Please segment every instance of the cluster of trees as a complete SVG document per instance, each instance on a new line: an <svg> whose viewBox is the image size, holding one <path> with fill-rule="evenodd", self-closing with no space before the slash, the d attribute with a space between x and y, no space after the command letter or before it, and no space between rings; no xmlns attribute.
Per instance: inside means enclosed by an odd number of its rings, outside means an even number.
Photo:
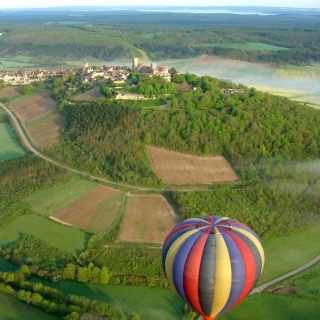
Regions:
<svg viewBox="0 0 320 320"><path fill-rule="evenodd" d="M51 97L56 100L60 104L62 104L70 99L76 95L84 92L92 88L92 84L83 82L79 74L75 74L72 72L70 72L65 75L47 79L47 83L46 85L51 91Z"/></svg>
<svg viewBox="0 0 320 320"><path fill-rule="evenodd" d="M19 239L0 249L1 256L6 260L16 265L28 265L31 273L45 279L62 278L63 270L68 263L72 263L76 264L77 260L75 256L68 252L62 251L38 239L31 235L21 234Z"/></svg>
<svg viewBox="0 0 320 320"><path fill-rule="evenodd" d="M63 269L62 276L63 279L76 280L80 282L88 283L101 284L107 284L109 283L110 275L109 271L106 266L102 266L102 268L100 268L91 263L86 267L82 266L78 266L72 263L70 263Z"/></svg>
<svg viewBox="0 0 320 320"><path fill-rule="evenodd" d="M92 300L83 296L72 294L66 295L61 291L49 286L44 285L40 282L35 282L29 281L30 273L28 267L24 265L16 272L4 272L0 271L0 291L13 296L20 300L37 307L48 313L54 314L66 320L89 319L107 319L140 320L139 314L134 313L126 315L120 307L111 305L102 301Z"/></svg>
<svg viewBox="0 0 320 320"><path fill-rule="evenodd" d="M137 88L137 92L146 96L146 97L150 97L159 96L167 94L175 94L176 92L175 86L170 82L168 82L161 77L142 77L139 83Z"/></svg>

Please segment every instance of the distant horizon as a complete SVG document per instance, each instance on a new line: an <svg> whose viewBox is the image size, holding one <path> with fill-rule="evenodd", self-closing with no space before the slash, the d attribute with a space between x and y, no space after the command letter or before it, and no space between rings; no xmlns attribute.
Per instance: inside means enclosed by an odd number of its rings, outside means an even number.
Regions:
<svg viewBox="0 0 320 320"><path fill-rule="evenodd" d="M153 0L151 4L146 5L145 0L137 0L133 3L128 0L109 0L107 5L104 0L50 0L44 3L43 1L37 0L32 0L28 1L22 0L16 0L13 2L6 2L0 5L0 9L44 9L49 8L72 7L117 7L121 8L128 7L203 7L254 7L285 8L308 9L320 9L320 2L317 0L304 0L306 1L298 0L294 1L290 0L260 0L258 5L255 0L225 0L223 5L219 5L210 3L210 0L198 0L196 6L193 0L172 0L168 1L164 0Z"/></svg>

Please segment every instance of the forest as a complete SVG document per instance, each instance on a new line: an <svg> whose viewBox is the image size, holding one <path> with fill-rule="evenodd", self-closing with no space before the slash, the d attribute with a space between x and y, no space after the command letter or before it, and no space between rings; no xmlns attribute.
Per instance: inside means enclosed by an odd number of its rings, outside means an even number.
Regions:
<svg viewBox="0 0 320 320"><path fill-rule="evenodd" d="M109 61L117 59L130 59L134 56L146 55L150 60L177 59L194 57L205 54L253 62L305 65L313 64L320 60L319 41L319 11L301 12L278 12L265 15L253 15L217 14L212 13L204 14L177 12L145 12L131 9L118 11L114 10L88 11L85 15L83 9L77 14L70 15L70 11L61 9L56 11L17 11L14 15L0 12L1 31L0 44L0 53L2 57L30 56L32 64L40 66L62 66L67 60L92 58ZM239 50L238 44L249 44Z"/></svg>

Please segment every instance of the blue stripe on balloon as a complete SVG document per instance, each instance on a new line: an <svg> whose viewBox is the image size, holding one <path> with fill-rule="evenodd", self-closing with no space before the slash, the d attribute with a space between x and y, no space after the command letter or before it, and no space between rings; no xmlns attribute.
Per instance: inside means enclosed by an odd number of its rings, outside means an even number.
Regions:
<svg viewBox="0 0 320 320"><path fill-rule="evenodd" d="M241 294L243 290L245 282L245 267L241 253L236 244L230 237L227 232L221 232L222 237L223 237L228 249L231 263L232 274L232 278L231 291L227 303L219 313L220 314L224 313L231 307Z"/></svg>
<svg viewBox="0 0 320 320"><path fill-rule="evenodd" d="M187 259L190 251L193 247L198 238L202 236L202 232L196 232L186 239L179 249L176 255L174 260L172 273L175 287L177 291L182 298L182 299L188 303L189 303L184 290L184 270L186 262Z"/></svg>
<svg viewBox="0 0 320 320"><path fill-rule="evenodd" d="M199 277L199 287L198 291L200 304L205 315L210 315L212 310L213 298L215 287L216 260L216 241L215 234L211 233L208 237L204 247L203 254L201 261L201 267Z"/></svg>
<svg viewBox="0 0 320 320"><path fill-rule="evenodd" d="M165 268L165 262L168 251L173 243L174 243L174 241L186 232L195 228L192 226L187 227L186 225L186 228L183 228L176 232L171 235L172 236L168 238L163 247L162 252L162 264L164 272L165 273L166 273Z"/></svg>

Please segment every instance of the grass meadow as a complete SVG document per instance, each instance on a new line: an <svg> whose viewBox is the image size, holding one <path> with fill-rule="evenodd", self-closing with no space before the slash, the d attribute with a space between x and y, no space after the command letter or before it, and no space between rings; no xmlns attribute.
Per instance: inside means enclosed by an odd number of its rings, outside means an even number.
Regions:
<svg viewBox="0 0 320 320"><path fill-rule="evenodd" d="M268 319L277 320L282 320L286 319L295 320L305 320L318 319L320 312L320 301L314 301L287 296L282 296L266 293L262 293L257 295L249 296L241 303L238 306L219 317L218 320L238 320L242 319L251 320L270 320Z"/></svg>
<svg viewBox="0 0 320 320"><path fill-rule="evenodd" d="M318 225L295 234L270 238L263 242L266 260L263 272L259 282L261 284L280 276L298 267L307 262L319 254L320 254L320 244L319 239L320 229L320 225Z"/></svg>
<svg viewBox="0 0 320 320"><path fill-rule="evenodd" d="M125 313L129 314L133 312L138 313L142 320L146 319L151 320L157 320L161 319L172 320L181 320L183 315L183 301L177 296L173 290L169 289L162 289L146 287L127 287L112 285L89 285L77 282L69 281L61 281L54 284L47 282L43 283L61 290L66 294L75 294L85 296L93 300L100 300L121 307Z"/></svg>
<svg viewBox="0 0 320 320"><path fill-rule="evenodd" d="M1 271L10 272L16 271L18 268L17 266L7 261L1 256L0 257L0 269Z"/></svg>
<svg viewBox="0 0 320 320"><path fill-rule="evenodd" d="M81 230L59 224L46 218L33 214L18 217L0 228L0 246L17 240L21 234L33 235L36 238L40 239L48 245L58 248L62 251L69 252L75 255L79 254L80 251L84 250L90 236Z"/></svg>
<svg viewBox="0 0 320 320"><path fill-rule="evenodd" d="M5 122L6 123L0 123L0 137L1 141L0 148L0 161L2 161L10 159L19 157L25 154L26 154L26 152L22 147L19 142L14 132L9 124Z"/></svg>
<svg viewBox="0 0 320 320"><path fill-rule="evenodd" d="M46 320L57 320L61 318L44 312L39 309L17 299L1 292L0 293L0 319L5 320L33 320L37 319Z"/></svg>
<svg viewBox="0 0 320 320"><path fill-rule="evenodd" d="M306 270L305 271L285 280L280 283L286 290L292 291L295 296L318 301L320 303L319 297L320 293L320 262L311 268ZM319 311L320 313L320 306Z"/></svg>
<svg viewBox="0 0 320 320"><path fill-rule="evenodd" d="M97 183L89 180L82 179L76 176L66 183L56 184L49 188L34 193L23 201L27 202L30 205L33 211L38 214L47 217L52 216L63 208L70 203L74 201L93 189L98 185Z"/></svg>
<svg viewBox="0 0 320 320"><path fill-rule="evenodd" d="M33 63L29 62L26 57L20 56L10 59L6 58L1 58L0 61L4 69L12 69L16 70L17 68L26 67L32 67L33 65ZM24 60L26 61L23 61Z"/></svg>

